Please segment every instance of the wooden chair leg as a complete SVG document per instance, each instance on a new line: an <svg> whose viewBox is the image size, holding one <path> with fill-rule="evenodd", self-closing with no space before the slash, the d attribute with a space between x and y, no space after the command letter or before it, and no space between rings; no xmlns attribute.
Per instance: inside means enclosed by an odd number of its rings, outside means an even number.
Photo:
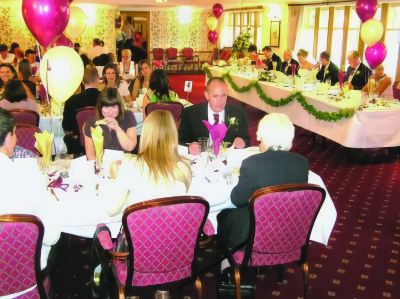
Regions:
<svg viewBox="0 0 400 299"><path fill-rule="evenodd" d="M235 281L236 293L236 299L241 299L241 293L240 286L241 288L240 281L240 272L238 267L236 266L235 265L234 274Z"/></svg>
<svg viewBox="0 0 400 299"><path fill-rule="evenodd" d="M309 287L310 287L309 282L310 281L309 274L309 270L308 263L306 262L302 265L303 275L304 293L304 299L308 299Z"/></svg>
<svg viewBox="0 0 400 299"><path fill-rule="evenodd" d="M281 283L283 282L283 278L285 266L283 265L279 265L278 268L278 282Z"/></svg>
<svg viewBox="0 0 400 299"><path fill-rule="evenodd" d="M202 299L202 285L201 281L199 277L198 276L195 282L195 286L197 293L197 297L198 299Z"/></svg>

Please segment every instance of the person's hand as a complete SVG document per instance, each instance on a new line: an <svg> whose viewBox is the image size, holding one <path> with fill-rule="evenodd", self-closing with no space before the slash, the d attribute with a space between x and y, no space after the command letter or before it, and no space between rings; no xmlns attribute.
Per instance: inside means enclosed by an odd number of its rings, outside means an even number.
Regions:
<svg viewBox="0 0 400 299"><path fill-rule="evenodd" d="M243 149L245 147L245 143L243 139L239 137L236 137L233 143L234 147L234 148L239 149Z"/></svg>
<svg viewBox="0 0 400 299"><path fill-rule="evenodd" d="M190 143L188 147L189 151L189 154L194 155L200 155L201 151L201 148L199 143L195 142L191 143Z"/></svg>
<svg viewBox="0 0 400 299"><path fill-rule="evenodd" d="M117 131L120 128L118 123L116 119L109 117L103 119L105 120L107 127L108 127L113 130Z"/></svg>

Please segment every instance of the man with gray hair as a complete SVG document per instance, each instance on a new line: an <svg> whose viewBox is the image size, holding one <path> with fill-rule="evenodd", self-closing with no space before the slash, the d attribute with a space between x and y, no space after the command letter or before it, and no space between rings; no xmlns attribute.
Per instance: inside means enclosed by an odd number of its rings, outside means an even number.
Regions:
<svg viewBox="0 0 400 299"><path fill-rule="evenodd" d="M288 49L284 51L283 56L283 61L281 67L281 69L277 69L286 75L287 76L293 75L292 74L292 65L295 65L296 68L295 73L297 76L299 68L299 64L296 60L292 58L292 51Z"/></svg>
<svg viewBox="0 0 400 299"><path fill-rule="evenodd" d="M246 240L249 232L249 216L248 205L251 195L258 189L271 186L292 183L308 183L308 178L309 164L306 158L298 154L288 151L291 149L295 131L293 124L286 115L278 113L272 113L263 117L259 124L257 134L257 138L260 142L260 153L243 160L240 170L239 182L234 188L231 193L231 201L238 208L222 210L217 217L218 223L218 234L223 244L229 248L234 248Z"/></svg>
<svg viewBox="0 0 400 299"><path fill-rule="evenodd" d="M351 51L347 57L349 65L344 78L344 82L349 85L349 89L361 90L367 83L372 72L369 68L360 61L360 54L356 51Z"/></svg>

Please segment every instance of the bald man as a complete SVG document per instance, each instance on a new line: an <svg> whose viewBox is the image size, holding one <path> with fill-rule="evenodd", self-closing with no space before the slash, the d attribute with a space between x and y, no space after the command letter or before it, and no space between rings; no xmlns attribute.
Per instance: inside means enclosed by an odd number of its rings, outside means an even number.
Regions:
<svg viewBox="0 0 400 299"><path fill-rule="evenodd" d="M356 90L360 90L367 84L368 80L372 73L370 69L360 61L360 54L356 51L351 51L347 57L349 65L344 80L349 86L352 89Z"/></svg>
<svg viewBox="0 0 400 299"><path fill-rule="evenodd" d="M287 76L292 74L292 66L293 64L296 65L296 75L298 74L299 64L297 61L292 58L292 51L288 49L284 51L283 56L284 61L282 62L281 69L277 69L280 71L286 75L288 75Z"/></svg>

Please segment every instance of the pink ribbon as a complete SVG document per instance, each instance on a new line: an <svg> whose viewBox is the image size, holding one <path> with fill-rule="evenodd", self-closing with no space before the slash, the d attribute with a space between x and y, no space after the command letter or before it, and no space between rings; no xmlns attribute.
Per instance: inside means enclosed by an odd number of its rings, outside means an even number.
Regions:
<svg viewBox="0 0 400 299"><path fill-rule="evenodd" d="M67 189L69 186L69 184L63 184L63 181L61 176L60 176L55 180L51 181L47 187L50 188L54 188L52 189L58 188L64 190L62 191L67 191Z"/></svg>
<svg viewBox="0 0 400 299"><path fill-rule="evenodd" d="M292 78L296 77L295 76L296 70L296 64L291 64Z"/></svg>

